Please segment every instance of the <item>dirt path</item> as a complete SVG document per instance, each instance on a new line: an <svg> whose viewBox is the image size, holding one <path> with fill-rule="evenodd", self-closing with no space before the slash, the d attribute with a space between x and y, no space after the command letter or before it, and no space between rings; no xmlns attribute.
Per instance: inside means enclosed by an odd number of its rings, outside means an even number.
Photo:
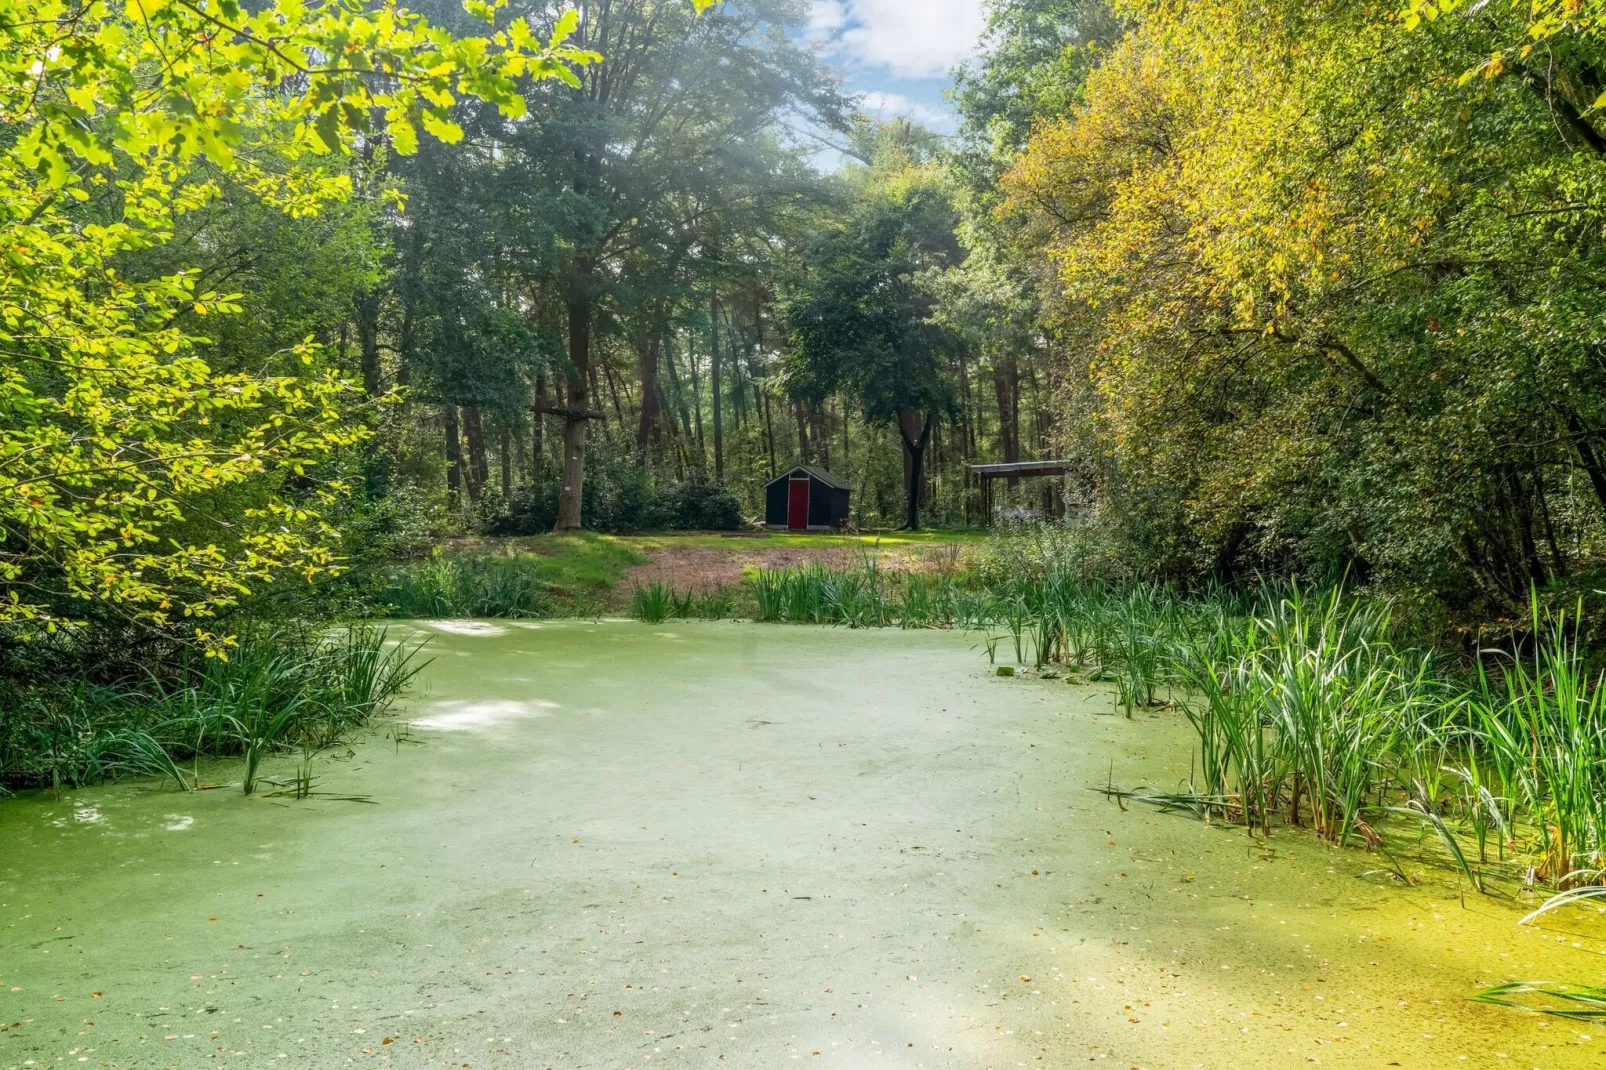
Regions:
<svg viewBox="0 0 1606 1070"><path fill-rule="evenodd" d="M626 597L635 586L662 582L682 591L704 591L741 584L747 569L789 569L816 563L832 569L849 569L868 557L889 569L912 571L935 571L955 568L960 556L960 546L898 546L884 549L872 546L848 546L822 539L818 545L770 544L763 538L730 538L718 546L678 545L674 539L658 539L643 547L648 563L628 569L626 581L620 587Z"/></svg>
<svg viewBox="0 0 1606 1070"><path fill-rule="evenodd" d="M1467 1003L1472 987L1511 976L1600 979L1598 946L1576 934L1518 929L1510 906L1456 897L1451 885L1398 889L1360 852L1335 853L1294 832L1263 846L1187 818L1116 807L1088 788L1106 782L1174 784L1188 772L1188 732L1173 713L1117 718L1107 694L1054 681L996 678L965 635L748 625L446 622L430 628L434 661L412 710L417 746L378 740L319 767L324 791L369 796L373 803L248 799L231 789L190 796L124 786L0 805L0 1066L402 1068L839 1068L1170 1067L1577 1067L1601 1065L1591 1028Z"/></svg>

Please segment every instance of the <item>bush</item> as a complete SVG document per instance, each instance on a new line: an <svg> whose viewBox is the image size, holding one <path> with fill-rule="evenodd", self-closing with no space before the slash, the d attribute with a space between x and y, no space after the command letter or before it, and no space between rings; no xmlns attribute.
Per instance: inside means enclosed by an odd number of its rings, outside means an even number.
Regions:
<svg viewBox="0 0 1606 1070"><path fill-rule="evenodd" d="M455 557L440 557L394 569L377 595L389 616L411 618L458 618L481 617L539 618L557 615L557 608L541 569L541 558L529 555L502 557L467 555Z"/></svg>
<svg viewBox="0 0 1606 1070"><path fill-rule="evenodd" d="M304 757L340 743L387 709L423 665L416 660L418 644L388 642L386 631L360 624L332 633L315 624L281 622L246 626L227 660L183 654L176 659L147 666L142 678L101 681L91 680L86 667L38 680L0 681L0 795L6 787L76 787L127 776L161 776L184 788L195 787L195 769L180 769L178 762L200 757L245 756L244 788L249 794L257 784L261 760L272 754L300 750ZM64 648L57 655L64 659L79 652Z"/></svg>
<svg viewBox="0 0 1606 1070"><path fill-rule="evenodd" d="M622 461L606 452L589 461L582 493L582 519L587 529L615 535L651 530L737 530L741 525L741 503L737 497L722 487L699 483L669 483L650 490L645 474L628 459ZM488 494L482 505L482 528L488 535L525 536L549 533L556 523L558 490L562 474L552 468L537 473L533 481L516 488L505 502Z"/></svg>
<svg viewBox="0 0 1606 1070"><path fill-rule="evenodd" d="M582 493L582 517L585 528L611 534L625 534L654 528L655 524L652 493L645 473L635 464L633 454L598 441L588 450ZM481 525L486 533L494 535L537 535L551 531L556 522L562 471L554 466L543 466L535 472L530 482L515 488L506 501L499 504L488 497L482 505Z"/></svg>
<svg viewBox="0 0 1606 1070"><path fill-rule="evenodd" d="M654 511L661 527L676 530L707 530L728 531L740 529L741 524L741 504L738 498L725 488L716 485L695 483L678 483L661 488L654 499Z"/></svg>

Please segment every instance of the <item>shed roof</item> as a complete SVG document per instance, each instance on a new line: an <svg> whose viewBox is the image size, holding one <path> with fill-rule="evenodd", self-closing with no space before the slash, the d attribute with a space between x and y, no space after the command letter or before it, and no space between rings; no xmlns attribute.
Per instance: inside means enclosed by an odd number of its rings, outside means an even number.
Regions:
<svg viewBox="0 0 1606 1070"><path fill-rule="evenodd" d="M830 473L818 467L807 465L795 465L779 474L765 486L787 479L795 472L803 472L831 488L851 491L851 487Z"/></svg>

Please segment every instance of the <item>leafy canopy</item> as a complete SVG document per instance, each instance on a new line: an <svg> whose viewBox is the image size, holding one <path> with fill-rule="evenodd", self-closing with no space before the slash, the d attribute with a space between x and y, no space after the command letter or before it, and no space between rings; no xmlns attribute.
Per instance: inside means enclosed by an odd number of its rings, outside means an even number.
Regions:
<svg viewBox="0 0 1606 1070"><path fill-rule="evenodd" d="M302 216L350 195L351 182L327 157L384 137L402 154L416 149L419 128L446 142L461 136L450 111L460 97L477 96L516 116L522 110L521 79L577 81L573 70L598 58L564 43L577 21L571 12L543 44L522 18L503 19L503 1L464 5L487 25L486 37L454 37L399 7L287 0L246 9L233 0L133 0L122 7L95 0L0 0L0 121L8 131L0 152L0 545L0 623L22 638L95 610L156 626L213 616L262 582L291 567L310 577L335 567L317 507L344 488L308 478L318 464L367 434L350 415L352 384L319 366L310 340L259 369L219 374L201 357L208 319L238 311L235 295L202 290L193 271L137 279L120 268L129 256L171 240L176 219L218 197L221 176L280 210Z"/></svg>

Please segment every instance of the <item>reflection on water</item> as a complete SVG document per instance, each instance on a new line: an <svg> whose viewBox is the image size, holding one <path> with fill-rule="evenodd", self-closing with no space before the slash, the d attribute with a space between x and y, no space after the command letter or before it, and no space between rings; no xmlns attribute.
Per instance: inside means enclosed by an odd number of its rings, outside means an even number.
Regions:
<svg viewBox="0 0 1606 1070"><path fill-rule="evenodd" d="M416 727L448 731L469 731L493 727L515 721L547 716L559 707L557 703L541 700L490 700L484 701L440 702L431 704L430 711L423 716L412 719L410 723Z"/></svg>
<svg viewBox="0 0 1606 1070"><path fill-rule="evenodd" d="M426 626L436 631L452 635L471 637L496 637L507 635L508 628L504 625L487 621L461 620L425 621Z"/></svg>

